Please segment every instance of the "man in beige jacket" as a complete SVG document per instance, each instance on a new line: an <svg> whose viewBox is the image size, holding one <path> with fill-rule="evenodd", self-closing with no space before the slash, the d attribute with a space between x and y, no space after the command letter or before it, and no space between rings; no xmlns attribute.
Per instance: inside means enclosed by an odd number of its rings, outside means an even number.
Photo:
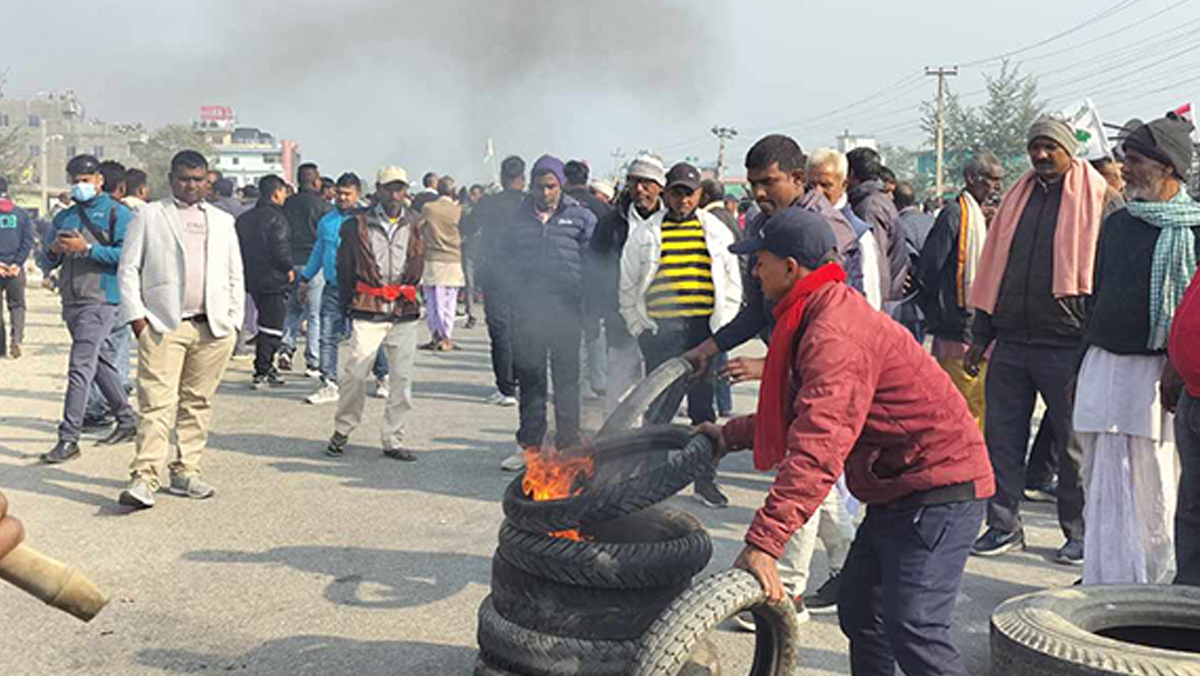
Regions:
<svg viewBox="0 0 1200 676"><path fill-rule="evenodd" d="M431 341L421 348L438 351L449 351L455 348L451 339L455 319L458 293L465 283L462 261L462 239L459 227L463 209L454 200L455 183L451 176L442 176L437 183L438 198L423 205L421 213L420 228L426 245L425 264L422 286Z"/></svg>
<svg viewBox="0 0 1200 676"><path fill-rule="evenodd" d="M199 464L211 426L214 395L231 356L244 311L244 289L242 261L233 216L204 202L207 162L201 154L186 149L173 158L169 177L173 197L139 208L128 230L118 272L121 300L120 321L131 324L138 343L138 398L141 415L138 425L136 457L131 465L131 480L118 502L136 508L154 507L154 494L160 486L159 470L169 459L171 431L176 432L178 455L169 465L169 492L196 500L211 497L215 490L201 480Z"/></svg>

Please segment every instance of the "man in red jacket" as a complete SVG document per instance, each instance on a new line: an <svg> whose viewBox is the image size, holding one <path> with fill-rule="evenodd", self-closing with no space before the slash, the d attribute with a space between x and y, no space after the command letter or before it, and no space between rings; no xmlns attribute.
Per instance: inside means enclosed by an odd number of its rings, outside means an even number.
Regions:
<svg viewBox="0 0 1200 676"><path fill-rule="evenodd" d="M732 246L734 253L757 253L755 274L773 307L777 323L769 344L757 414L732 420L722 428L708 423L700 428L716 441L718 455L753 447L756 468L763 471L778 468L776 479L745 537L746 545L735 565L756 575L774 602L785 597L776 562L790 537L811 517L844 470L850 491L869 507L843 570L838 606L841 627L850 640L852 672L855 676L893 674L897 663L907 675L966 674L962 659L949 638L950 622L965 563L982 521L985 500L994 493L994 478L984 442L964 400L946 374L897 322L873 310L863 297L844 284L845 274L836 261L836 241L825 219L806 211L791 207L771 218L758 238Z"/></svg>

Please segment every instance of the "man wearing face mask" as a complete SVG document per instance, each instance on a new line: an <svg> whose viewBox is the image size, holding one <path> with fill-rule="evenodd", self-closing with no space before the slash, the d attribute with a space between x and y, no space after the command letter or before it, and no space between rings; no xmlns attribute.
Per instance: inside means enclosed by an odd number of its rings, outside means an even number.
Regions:
<svg viewBox="0 0 1200 676"><path fill-rule="evenodd" d="M117 367L111 358L101 353L101 347L117 322L121 295L118 287L117 272L127 228L133 216L130 210L102 191L104 181L98 159L89 155L79 155L68 161L67 173L71 183L72 207L62 210L54 219L46 257L52 269L61 267L60 284L64 320L72 337L63 419L59 427L59 440L53 449L42 456L42 461L51 464L66 462L80 456L79 443L88 393L95 380L117 419L117 426L104 443L120 443L136 437L137 420L121 382Z"/></svg>
<svg viewBox="0 0 1200 676"><path fill-rule="evenodd" d="M974 312L972 344L963 362L966 374L977 377L986 351L995 343L986 378L985 436L996 477L997 492L988 504L987 531L975 542L974 555L994 556L1026 546L1019 511L1025 480L1030 421L1036 396L1044 398L1059 452L1058 517L1067 542L1057 551L1056 562L1081 566L1084 558L1084 494L1081 483L1082 452L1072 430L1068 386L1075 376L1085 321L1087 296L1092 295L1096 248L1108 190L1105 180L1087 161L1073 157L1077 144L1074 127L1063 119L1043 115L1028 129L1028 153L1033 166L1006 194L990 226L968 301Z"/></svg>
<svg viewBox="0 0 1200 676"><path fill-rule="evenodd" d="M603 321L608 372L606 378L605 411L608 415L615 409L621 398L642 376L642 357L637 343L629 333L619 311L618 295L621 257L631 229L646 226L659 227L666 210L661 197L666 182L664 165L661 159L651 153L643 153L634 158L628 169L626 187L614 207L599 219L589 245L588 284L588 311Z"/></svg>

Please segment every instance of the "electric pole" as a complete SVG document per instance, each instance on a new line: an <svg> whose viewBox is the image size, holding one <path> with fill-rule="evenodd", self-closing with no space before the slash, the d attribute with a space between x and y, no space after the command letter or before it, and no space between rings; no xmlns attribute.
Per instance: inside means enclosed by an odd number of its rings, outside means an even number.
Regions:
<svg viewBox="0 0 1200 676"><path fill-rule="evenodd" d="M943 197L944 189L944 108L945 76L958 76L958 66L932 68L926 67L925 72L926 76L937 76L937 92L935 130L936 195L939 200Z"/></svg>
<svg viewBox="0 0 1200 676"><path fill-rule="evenodd" d="M609 153L614 162L612 175L614 186L620 182L620 171L622 160L626 157L625 153L619 146Z"/></svg>
<svg viewBox="0 0 1200 676"><path fill-rule="evenodd" d="M718 138L718 150L716 170L716 178L719 182L724 175L725 163L725 154L726 142L732 139L738 135L737 130L731 127L714 126L711 130L712 134Z"/></svg>

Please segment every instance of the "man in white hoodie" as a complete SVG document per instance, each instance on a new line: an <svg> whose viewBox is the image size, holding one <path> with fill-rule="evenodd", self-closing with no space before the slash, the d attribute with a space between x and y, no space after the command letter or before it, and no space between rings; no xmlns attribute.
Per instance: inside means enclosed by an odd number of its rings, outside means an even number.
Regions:
<svg viewBox="0 0 1200 676"><path fill-rule="evenodd" d="M702 344L737 314L742 302L741 273L737 257L728 250L734 239L730 230L711 213L698 210L702 192L700 172L688 163L678 163L667 173L664 200L668 210L661 222L653 219L630 225L629 239L622 252L619 300L621 314L630 333L637 338L648 371ZM692 381L687 394L689 414L693 424L715 421L713 373L707 372ZM706 476L696 480L696 497L710 507L723 507L728 501L715 485L715 464Z"/></svg>

